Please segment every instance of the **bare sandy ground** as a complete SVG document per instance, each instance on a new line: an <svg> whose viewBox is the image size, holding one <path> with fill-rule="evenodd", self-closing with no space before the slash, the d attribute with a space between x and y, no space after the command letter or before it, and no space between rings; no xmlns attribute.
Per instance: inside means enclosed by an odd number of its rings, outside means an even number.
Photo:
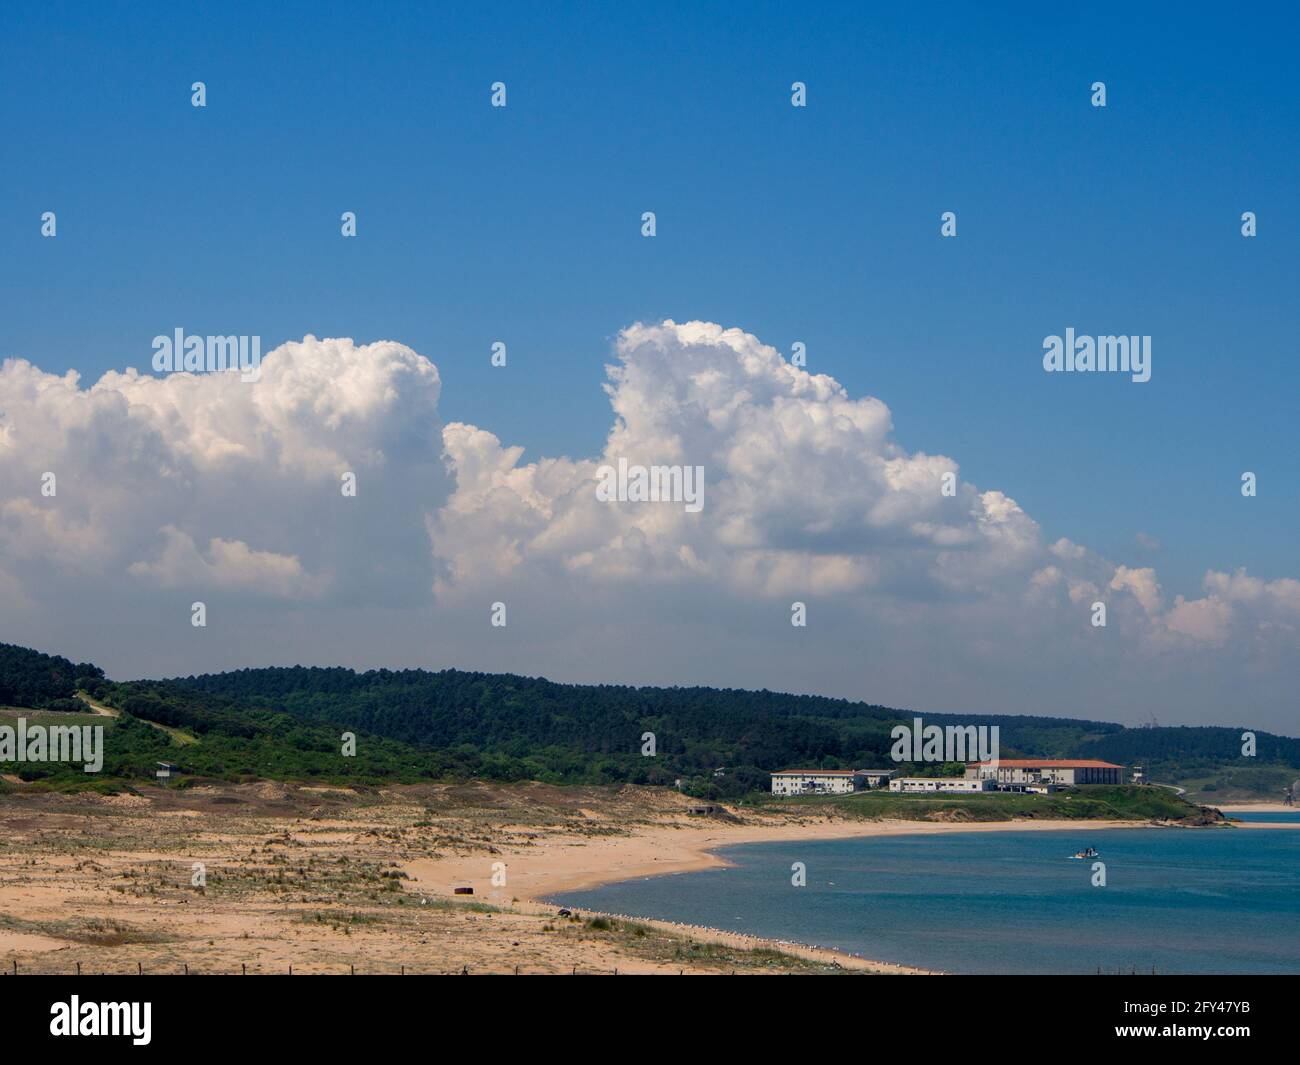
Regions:
<svg viewBox="0 0 1300 1065"><path fill-rule="evenodd" d="M156 788L114 796L23 793L0 795L0 968L21 973L64 972L233 973L615 973L817 972L867 967L864 962L817 949L779 951L760 941L639 922L559 919L556 908L511 895L459 897L412 879L411 871L451 860L489 865L505 848L551 850L558 841L603 840L676 821L688 800L656 789L559 789L542 786L437 785L379 790L261 784Z"/></svg>
<svg viewBox="0 0 1300 1065"><path fill-rule="evenodd" d="M256 783L244 785L149 787L121 795L0 794L0 967L25 972L87 972L320 973L773 973L857 970L896 973L916 971L807 945L775 943L730 932L635 919L563 918L544 898L618 879L685 872L723 865L717 847L764 841L966 832L1086 830L1140 826L1130 822L1030 821L1016 822L866 821L825 814L825 807L778 812L731 811L707 820L686 815L687 798L658 788L608 789L476 784L357 789ZM457 887L472 887L473 896L454 895Z"/></svg>

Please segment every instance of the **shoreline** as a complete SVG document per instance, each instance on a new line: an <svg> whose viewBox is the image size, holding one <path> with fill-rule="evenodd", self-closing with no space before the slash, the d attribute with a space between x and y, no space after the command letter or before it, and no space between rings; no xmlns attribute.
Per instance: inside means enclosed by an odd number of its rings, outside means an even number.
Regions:
<svg viewBox="0 0 1300 1065"><path fill-rule="evenodd" d="M454 887L474 887L473 900L537 915L553 915L562 904L547 899L572 892L645 877L676 875L733 865L715 852L720 848L753 843L984 832L1174 828L1145 821L1014 820L987 822L942 822L898 820L856 821L826 819L815 822L726 825L676 821L636 827L626 835L576 840L542 837L524 848L502 848L490 857L477 854L411 862L408 873L412 887L436 895L455 898ZM942 973L897 963L875 960L832 947L790 942L706 926L584 909L584 914L634 922L695 940L745 949L768 949L850 969L902 975L938 975ZM492 862L506 863L507 887L492 886Z"/></svg>
<svg viewBox="0 0 1300 1065"><path fill-rule="evenodd" d="M916 974L905 943L846 942L844 951L776 936L837 937L816 925L758 929L722 910L715 929L674 921L670 905L659 919L588 910L562 919L556 911L576 891L619 880L718 869L750 859L726 848L766 842L801 851L800 841L977 833L1059 832L1062 850L1085 846L1090 829L1197 826L1142 819L1096 821L1052 818L973 821L965 810L941 808L920 820L851 818L833 806L721 807L713 817L690 816L688 799L659 789L441 783L376 791L264 782L229 785L206 783L183 789L147 787L136 794L6 792L0 817L9 852L26 856L22 863L0 863L0 962L27 972L66 972L75 963L103 972L331 972L715 974L727 971L757 975L846 972ZM218 877L197 894L191 878L197 860ZM1234 825L1259 830L1300 829L1300 821L1280 822L1265 820ZM877 950L901 960L889 963L860 956ZM668 881L667 898L696 885ZM607 908L633 907L614 893ZM948 846L915 841L917 852Z"/></svg>
<svg viewBox="0 0 1300 1065"><path fill-rule="evenodd" d="M414 885L432 893L451 896L453 885L474 887L474 899L539 915L554 915L564 894L642 878L677 875L734 865L716 852L723 848L754 843L1013 831L1017 832L1181 828L1188 827L1147 821L1032 819L978 822L941 822L886 819L857 821L826 818L820 820L732 825L677 821L635 826L628 834L579 840L543 837L527 848L501 848L491 859L470 855L412 864ZM582 914L632 922L700 941L748 949L768 949L850 969L905 975L943 975L940 971L872 959L832 947L786 941L706 926L582 908ZM506 863L508 888L493 888L486 868L492 860ZM1261 830L1300 829L1300 824L1238 822L1230 827ZM1261 811L1274 805L1280 810L1295 810L1278 804L1261 804L1242 807Z"/></svg>

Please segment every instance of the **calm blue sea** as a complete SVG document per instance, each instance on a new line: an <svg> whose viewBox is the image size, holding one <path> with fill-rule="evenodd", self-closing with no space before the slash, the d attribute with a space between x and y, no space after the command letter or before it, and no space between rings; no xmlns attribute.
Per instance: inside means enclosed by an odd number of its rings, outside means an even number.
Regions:
<svg viewBox="0 0 1300 1065"><path fill-rule="evenodd" d="M743 845L719 850L735 867L630 881L553 898L575 907L717 927L777 939L835 947L871 958L958 973L1086 973L1134 969L1164 973L1300 973L1300 830L1249 830L1134 829L1068 832L1000 832ZM1088 844L1097 848L1106 868L1106 887L1092 886L1092 863L1067 857ZM807 866L807 887L791 886L791 865L798 860Z"/></svg>
<svg viewBox="0 0 1300 1065"><path fill-rule="evenodd" d="M1225 816L1245 821L1262 822L1300 823L1300 809L1291 811L1262 812L1250 811L1241 811L1225 814Z"/></svg>

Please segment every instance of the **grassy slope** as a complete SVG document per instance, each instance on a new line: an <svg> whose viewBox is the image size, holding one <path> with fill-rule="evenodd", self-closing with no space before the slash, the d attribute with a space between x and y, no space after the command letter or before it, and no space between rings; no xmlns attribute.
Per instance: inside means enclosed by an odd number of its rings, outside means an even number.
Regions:
<svg viewBox="0 0 1300 1065"><path fill-rule="evenodd" d="M158 784L155 773L158 760L180 764L183 773L165 786L185 788L206 779L225 781L273 780L345 785L419 782L431 778L425 753L393 741L360 735L355 757L341 757L338 734L324 728L303 729L284 718L285 731L270 726L247 738L214 731L199 736L186 729L142 719L79 694L81 701L104 711L99 714L9 706L0 707L0 725L14 726L20 716L30 725L101 726L105 729L103 770L98 773L86 773L81 764L0 762L0 795L18 790L116 793L142 783Z"/></svg>
<svg viewBox="0 0 1300 1065"><path fill-rule="evenodd" d="M1281 801L1288 786L1300 776L1300 770L1284 765L1223 765L1213 772L1201 772L1183 777L1176 782L1188 789L1187 797L1191 800L1216 804L1232 801Z"/></svg>
<svg viewBox="0 0 1300 1065"><path fill-rule="evenodd" d="M774 800L764 805L774 808L831 806L844 815L869 819L1004 821L1020 818L1036 819L1170 821L1190 824L1215 823L1222 818L1187 802L1167 790L1147 787L1094 785L1049 795L1001 794L937 796L900 794L886 791L863 792L844 796L813 796Z"/></svg>

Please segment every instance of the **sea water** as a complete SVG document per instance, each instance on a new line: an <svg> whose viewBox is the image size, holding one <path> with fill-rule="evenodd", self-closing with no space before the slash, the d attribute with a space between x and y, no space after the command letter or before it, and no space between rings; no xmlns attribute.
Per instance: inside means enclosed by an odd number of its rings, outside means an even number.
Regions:
<svg viewBox="0 0 1300 1065"><path fill-rule="evenodd" d="M552 900L574 907L708 926L793 942L834 947L874 959L957 973L1300 973L1300 829L1144 829L980 832L740 845L718 850L733 867L635 880L557 896ZM1077 860L1069 856L1090 845L1099 849L1099 859ZM793 886L795 862L806 868L806 887ZM1095 886L1094 860L1104 863L1105 886Z"/></svg>
<svg viewBox="0 0 1300 1065"><path fill-rule="evenodd" d="M1237 811L1226 813L1225 817L1251 822L1296 823L1300 823L1300 810L1289 810L1285 811Z"/></svg>

